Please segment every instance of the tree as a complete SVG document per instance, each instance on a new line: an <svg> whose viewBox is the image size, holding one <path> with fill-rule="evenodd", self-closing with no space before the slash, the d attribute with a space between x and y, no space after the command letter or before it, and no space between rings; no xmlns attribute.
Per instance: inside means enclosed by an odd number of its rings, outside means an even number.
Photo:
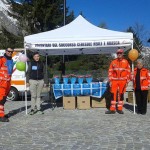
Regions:
<svg viewBox="0 0 150 150"><path fill-rule="evenodd" d="M150 32L146 30L146 27L145 29L144 25L137 23L135 23L133 27L133 29L141 41L144 46L147 46L148 45L147 41L148 43L148 39L150 35Z"/></svg>
<svg viewBox="0 0 150 150"><path fill-rule="evenodd" d="M150 69L150 48L148 47L143 47L142 50L142 56L143 54L142 58L144 61L144 67L148 67L146 68Z"/></svg>
<svg viewBox="0 0 150 150"><path fill-rule="evenodd" d="M150 34L150 32L145 29L144 25L138 24L140 23L135 23L134 26L128 28L127 30L128 32L132 32L133 34L135 43L134 44L134 48L138 49L136 50L140 49L141 51L143 45L144 46L148 46L148 41Z"/></svg>
<svg viewBox="0 0 150 150"><path fill-rule="evenodd" d="M25 0L19 1L23 3L21 4L15 3L15 1L13 0L6 0L7 2L6 4L11 6L9 12L8 10L8 15L18 20L17 25L19 29L19 35L14 35L8 32L7 29L2 29L2 31L0 34L0 48L12 47L16 48L19 47L23 47L23 37L26 35L37 33L57 28L58 26L60 27L64 25L63 22L64 13L63 8L63 1L61 0ZM66 8L66 24L70 23L74 18L74 13L72 10L69 14L69 8ZM56 60L58 59L53 59Z"/></svg>
<svg viewBox="0 0 150 150"><path fill-rule="evenodd" d="M63 1L61 0L32 0L32 3L30 3L26 2L21 5L20 5L16 3L12 3L12 9L15 14L13 14L14 17L18 19L18 24L22 30L24 35L31 34L41 32L42 32L55 29L55 28L63 26L63 16L64 18L63 12L64 14L63 7ZM73 12L69 13L68 10L68 8L66 8L66 23L68 23L74 19L74 14Z"/></svg>
<svg viewBox="0 0 150 150"><path fill-rule="evenodd" d="M100 23L100 25L98 27L106 29L108 28L106 23L104 22Z"/></svg>
<svg viewBox="0 0 150 150"><path fill-rule="evenodd" d="M2 27L2 33L0 35L0 40L1 38L0 43L0 49L6 49L8 47L15 48L18 47L16 48L20 47L19 48L23 47L23 37L19 36L16 36L11 33L9 33L6 29Z"/></svg>
<svg viewBox="0 0 150 150"><path fill-rule="evenodd" d="M133 48L138 50L140 52L142 48L143 44L139 36L135 31L133 28L134 27L129 27L127 30L127 32L132 32L133 34L134 41L133 46Z"/></svg>

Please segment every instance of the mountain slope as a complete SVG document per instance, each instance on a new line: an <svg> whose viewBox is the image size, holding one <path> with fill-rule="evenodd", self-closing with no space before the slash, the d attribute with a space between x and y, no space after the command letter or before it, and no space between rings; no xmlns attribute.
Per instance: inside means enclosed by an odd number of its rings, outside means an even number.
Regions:
<svg viewBox="0 0 150 150"><path fill-rule="evenodd" d="M12 12L10 6L8 2L8 0L1 0L0 3L0 31L2 26L3 27L9 32L15 34L13 35L18 35L20 31L19 30L17 26L17 20L12 17L10 17L8 13L12 13L10 14L14 13Z"/></svg>

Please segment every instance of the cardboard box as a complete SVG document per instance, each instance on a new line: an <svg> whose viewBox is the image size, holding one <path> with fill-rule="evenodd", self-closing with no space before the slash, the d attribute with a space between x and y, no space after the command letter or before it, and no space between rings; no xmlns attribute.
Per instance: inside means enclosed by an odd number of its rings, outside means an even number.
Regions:
<svg viewBox="0 0 150 150"><path fill-rule="evenodd" d="M92 102L92 107L95 108L105 108L106 107L106 103L105 98L101 99L102 98L97 98L93 97L91 98Z"/></svg>
<svg viewBox="0 0 150 150"><path fill-rule="evenodd" d="M72 110L76 108L76 98L74 97L69 96L71 97L63 97L63 108L67 110Z"/></svg>
<svg viewBox="0 0 150 150"><path fill-rule="evenodd" d="M128 103L133 103L133 92L128 92ZM148 92L148 98L147 99L149 103L150 101L150 89ZM135 100L136 102L136 97Z"/></svg>
<svg viewBox="0 0 150 150"><path fill-rule="evenodd" d="M128 103L133 103L133 92L128 92Z"/></svg>
<svg viewBox="0 0 150 150"><path fill-rule="evenodd" d="M80 109L90 109L90 96L77 96L77 108Z"/></svg>

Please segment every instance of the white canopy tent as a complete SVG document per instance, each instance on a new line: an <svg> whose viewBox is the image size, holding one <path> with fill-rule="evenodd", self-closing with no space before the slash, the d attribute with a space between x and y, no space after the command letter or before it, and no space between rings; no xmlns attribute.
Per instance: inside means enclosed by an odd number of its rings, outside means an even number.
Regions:
<svg viewBox="0 0 150 150"><path fill-rule="evenodd" d="M114 31L109 30L100 28L93 25L86 20L80 15L76 18L76 19L67 25L64 26L51 31L36 34L27 36L24 39L25 48L34 51L40 50L39 51L43 56L44 54L51 55L70 55L89 54L109 54L115 52L118 47L127 50L131 48L132 48L133 42L133 34L129 33Z"/></svg>
<svg viewBox="0 0 150 150"><path fill-rule="evenodd" d="M80 15L76 18L76 19L67 25L63 26L54 30L36 34L27 36L24 37L24 46L26 50L28 49L32 51L37 51L42 55L70 55L91 54L108 54L115 53L117 48L121 48L125 50L125 51L133 48L133 35L132 33L128 33L115 31L104 29L97 27L90 23L84 18ZM27 98L26 100L26 115L27 113ZM134 103L134 110L135 108L135 101Z"/></svg>

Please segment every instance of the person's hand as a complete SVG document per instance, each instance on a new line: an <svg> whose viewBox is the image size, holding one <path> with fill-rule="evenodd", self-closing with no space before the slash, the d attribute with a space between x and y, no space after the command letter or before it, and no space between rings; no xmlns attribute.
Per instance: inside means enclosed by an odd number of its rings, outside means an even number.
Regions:
<svg viewBox="0 0 150 150"><path fill-rule="evenodd" d="M29 87L31 85L28 83L26 83L26 86Z"/></svg>

